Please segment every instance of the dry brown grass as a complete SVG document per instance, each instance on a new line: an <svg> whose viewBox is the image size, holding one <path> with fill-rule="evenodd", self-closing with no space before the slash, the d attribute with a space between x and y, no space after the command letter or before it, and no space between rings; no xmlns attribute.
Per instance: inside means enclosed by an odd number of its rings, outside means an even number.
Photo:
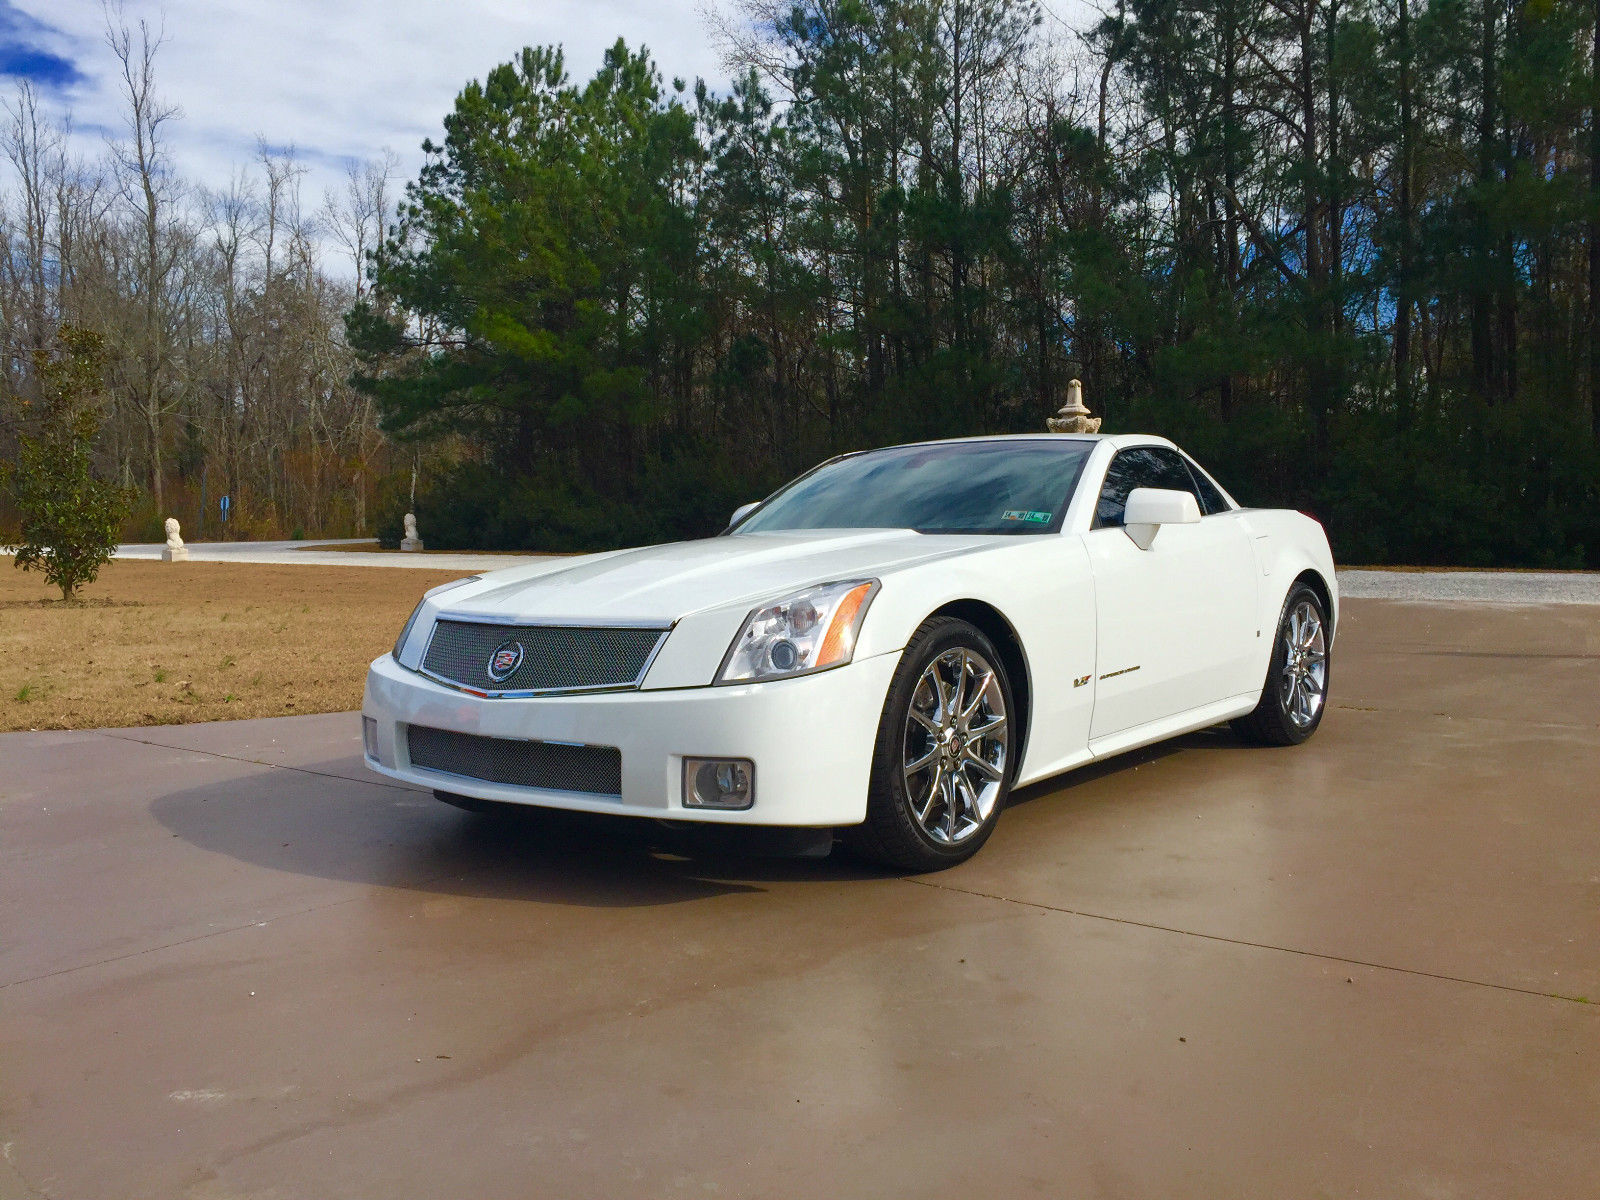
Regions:
<svg viewBox="0 0 1600 1200"><path fill-rule="evenodd" d="M423 591L470 572L403 569L209 563L112 562L77 603L63 604L38 574L14 570L9 558L0 557L0 731L165 724L346 710L359 707L367 664L389 647Z"/></svg>

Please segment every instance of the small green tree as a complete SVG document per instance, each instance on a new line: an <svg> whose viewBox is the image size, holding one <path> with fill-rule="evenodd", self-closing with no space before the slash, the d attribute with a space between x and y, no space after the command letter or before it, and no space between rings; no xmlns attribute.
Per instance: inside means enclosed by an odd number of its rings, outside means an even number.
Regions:
<svg viewBox="0 0 1600 1200"><path fill-rule="evenodd" d="M102 341L98 333L63 325L57 334L57 348L35 351L34 362L41 395L37 431L20 438L16 465L8 473L15 503L21 517L21 541L10 547L17 569L41 569L50 583L61 589L63 600L71 600L79 588L93 581L112 554L130 501L126 490L95 477L91 468L92 445L101 421L93 401L100 388L103 359Z"/></svg>

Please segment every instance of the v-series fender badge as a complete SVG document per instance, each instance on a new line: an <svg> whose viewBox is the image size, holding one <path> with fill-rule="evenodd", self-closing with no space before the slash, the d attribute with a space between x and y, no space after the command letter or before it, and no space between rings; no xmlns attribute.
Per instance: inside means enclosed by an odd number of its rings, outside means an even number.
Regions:
<svg viewBox="0 0 1600 1200"><path fill-rule="evenodd" d="M1086 674L1085 676L1073 679L1073 685L1075 688L1085 686L1090 680L1092 676Z"/></svg>

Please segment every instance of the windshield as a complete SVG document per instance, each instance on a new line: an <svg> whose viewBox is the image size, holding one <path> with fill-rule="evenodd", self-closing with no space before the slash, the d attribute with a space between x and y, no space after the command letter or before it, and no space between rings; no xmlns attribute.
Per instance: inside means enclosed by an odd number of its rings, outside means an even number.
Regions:
<svg viewBox="0 0 1600 1200"><path fill-rule="evenodd" d="M908 528L924 533L1032 534L1058 531L1082 467L1095 443L1064 438L1057 440L985 440L898 447L854 455L825 464L783 488L736 527L738 533L831 528Z"/></svg>

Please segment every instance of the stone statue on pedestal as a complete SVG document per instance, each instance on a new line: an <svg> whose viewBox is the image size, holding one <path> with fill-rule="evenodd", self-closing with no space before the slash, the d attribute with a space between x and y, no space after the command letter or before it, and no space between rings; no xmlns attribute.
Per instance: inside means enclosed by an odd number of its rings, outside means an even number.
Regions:
<svg viewBox="0 0 1600 1200"><path fill-rule="evenodd" d="M416 518L414 514L408 513L404 515L404 523L405 535L401 542L400 547L402 551L415 552L421 551L425 548L418 534Z"/></svg>
<svg viewBox="0 0 1600 1200"><path fill-rule="evenodd" d="M1047 419L1047 426L1050 432L1067 434L1096 433L1100 430L1102 418L1092 416L1083 402L1083 388L1080 380L1074 379L1068 383L1067 401L1056 416Z"/></svg>
<svg viewBox="0 0 1600 1200"><path fill-rule="evenodd" d="M182 539L178 520L168 517L164 523L166 542L162 554L162 560L168 562L188 561L190 557L189 551Z"/></svg>

